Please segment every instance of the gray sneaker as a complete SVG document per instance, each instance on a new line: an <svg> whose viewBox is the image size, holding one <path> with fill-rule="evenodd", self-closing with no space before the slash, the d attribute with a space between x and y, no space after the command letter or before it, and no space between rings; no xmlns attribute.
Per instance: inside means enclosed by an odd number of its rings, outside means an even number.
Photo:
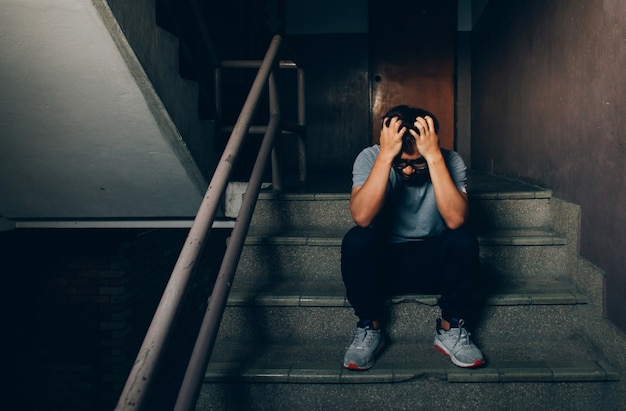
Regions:
<svg viewBox="0 0 626 411"><path fill-rule="evenodd" d="M477 367L484 364L484 360L483 355L479 349L469 339L470 333L463 327L464 323L463 319L458 321L458 327L450 328L449 332L440 328L440 320L438 320L436 334L434 342L434 346L437 350L450 357L452 362L459 367L468 368Z"/></svg>
<svg viewBox="0 0 626 411"><path fill-rule="evenodd" d="M370 369L374 364L376 356L384 346L384 333L379 329L372 329L370 325L363 327L357 327L354 333L354 338L351 344L345 353L343 365L346 369L361 371Z"/></svg>

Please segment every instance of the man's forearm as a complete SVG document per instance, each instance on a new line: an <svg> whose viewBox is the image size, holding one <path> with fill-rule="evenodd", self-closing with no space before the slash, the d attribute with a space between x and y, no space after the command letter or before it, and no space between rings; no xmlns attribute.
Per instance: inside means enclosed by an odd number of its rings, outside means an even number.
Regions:
<svg viewBox="0 0 626 411"><path fill-rule="evenodd" d="M350 210L352 217L356 224L362 227L368 227L382 208L384 204L391 166L391 162L378 157L365 183L360 187L355 187L352 191L350 205Z"/></svg>
<svg viewBox="0 0 626 411"><path fill-rule="evenodd" d="M429 161L429 169L437 206L440 213L447 227L451 229L456 229L463 225L466 219L468 212L468 204L467 195L459 191L451 177L450 173L442 157Z"/></svg>

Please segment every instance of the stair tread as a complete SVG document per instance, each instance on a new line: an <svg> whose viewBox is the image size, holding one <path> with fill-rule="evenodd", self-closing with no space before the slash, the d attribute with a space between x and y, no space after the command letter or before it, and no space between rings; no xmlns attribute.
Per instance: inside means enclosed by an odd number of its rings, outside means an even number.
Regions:
<svg viewBox="0 0 626 411"><path fill-rule="evenodd" d="M348 339L328 341L290 341L283 343L266 344L261 342L218 341L205 375L207 381L235 380L253 382L314 383L358 383L397 382L423 378L433 378L455 382L492 382L533 381L537 382L576 381L610 381L619 380L618 373L586 343L583 337L574 335L561 341L546 342L520 339L513 342L491 341L487 339L478 343L486 354L487 366L472 370L462 369L453 365L447 357L434 350L431 338L415 341L389 341L373 368L366 372L356 372L344 370L341 365L344 351L349 343Z"/></svg>
<svg viewBox="0 0 626 411"><path fill-rule="evenodd" d="M342 190L339 192L335 192L328 190L321 192L311 192L307 190L287 192L276 192L270 188L259 193L259 200L305 201L325 201L329 200L336 201L345 201L350 199L350 195L349 190ZM551 190L514 190L494 191L479 189L474 191L468 191L468 196L469 200L500 200L547 199L551 198L552 194Z"/></svg>
<svg viewBox="0 0 626 411"><path fill-rule="evenodd" d="M236 282L228 300L229 306L246 305L275 306L331 306L335 307L350 306L346 298L343 284L340 280L319 282L295 281L275 282L265 286L250 281ZM557 281L545 281L541 284L509 286L485 293L486 305L587 304L587 298L583 293L570 284ZM395 303L408 302L416 302L436 306L438 295L428 294L406 293L392 296L391 301Z"/></svg>
<svg viewBox="0 0 626 411"><path fill-rule="evenodd" d="M514 199L551 198L552 191L541 187L520 181L477 171L470 171L468 174L468 191L470 198L491 199Z"/></svg>
<svg viewBox="0 0 626 411"><path fill-rule="evenodd" d="M331 230L327 229L319 230L315 229L305 230L286 230L282 229L278 230L271 228L260 228L251 226L246 239L246 244L248 245L268 243L290 245L339 245L347 230ZM540 244L556 245L565 243L565 238L559 234L550 229L544 228L525 228L512 228L494 229L475 231L480 243L492 244L497 243L514 245L517 244Z"/></svg>
<svg viewBox="0 0 626 411"><path fill-rule="evenodd" d="M520 181L477 171L471 170L468 173L468 191L470 199L528 199L551 198L552 191L541 187ZM261 194L261 198L280 198L284 200L308 199L313 200L322 198L330 194L336 194L335 199L348 199L351 188L350 172L339 175L330 175L319 173L309 175L307 181L303 183L298 181L291 182L288 178L284 183L284 190L279 194L271 190L267 190ZM306 197L309 193L312 197Z"/></svg>

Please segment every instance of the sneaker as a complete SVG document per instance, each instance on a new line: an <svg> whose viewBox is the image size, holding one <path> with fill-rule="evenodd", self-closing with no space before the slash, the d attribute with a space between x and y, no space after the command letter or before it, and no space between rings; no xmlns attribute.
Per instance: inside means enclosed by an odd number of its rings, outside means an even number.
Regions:
<svg viewBox="0 0 626 411"><path fill-rule="evenodd" d="M358 324L354 334L354 338L351 344L345 353L343 366L348 369L353 370L362 371L370 369L374 364L376 356L384 346L384 335L381 329L373 329L369 324L362 327Z"/></svg>
<svg viewBox="0 0 626 411"><path fill-rule="evenodd" d="M458 321L458 327L452 327L447 331L441 328L441 320L437 320L436 337L435 335L434 346L437 350L450 357L452 362L459 367L468 368L477 367L484 364L484 359L481 352L471 341L469 337L470 333L463 327L465 321L461 320Z"/></svg>

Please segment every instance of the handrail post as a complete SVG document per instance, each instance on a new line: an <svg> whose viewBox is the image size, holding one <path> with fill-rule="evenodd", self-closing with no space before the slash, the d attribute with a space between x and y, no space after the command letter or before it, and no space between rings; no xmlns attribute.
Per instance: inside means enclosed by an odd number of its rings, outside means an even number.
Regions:
<svg viewBox="0 0 626 411"><path fill-rule="evenodd" d="M221 124L222 118L222 68L219 66L214 67L214 86L215 100L216 120L216 124Z"/></svg>
<svg viewBox="0 0 626 411"><path fill-rule="evenodd" d="M269 106L270 116L276 116L279 122L278 127L279 132L282 128L280 123L281 119L280 104L280 98L278 88L276 72L278 71L279 67L278 64L269 79ZM277 144L272 144L271 157L271 163L272 183L274 191L282 191L283 187L282 180L282 172L277 149ZM274 135L274 139L278 137Z"/></svg>
<svg viewBox="0 0 626 411"><path fill-rule="evenodd" d="M299 126L305 126L306 122L305 101L306 101L305 88L305 76L304 71L301 67L297 67L297 77L298 119ZM307 177L306 140L306 134L304 135L298 134L298 158L299 178L300 182L306 181Z"/></svg>
<svg viewBox="0 0 626 411"><path fill-rule="evenodd" d="M155 370L160 362L189 282L190 277L203 246L207 234L214 220L217 208L224 192L239 151L247 134L257 104L276 60L282 37L276 35L272 40L237 121L199 209L156 311L117 404L116 410L140 410L146 397L154 377Z"/></svg>

